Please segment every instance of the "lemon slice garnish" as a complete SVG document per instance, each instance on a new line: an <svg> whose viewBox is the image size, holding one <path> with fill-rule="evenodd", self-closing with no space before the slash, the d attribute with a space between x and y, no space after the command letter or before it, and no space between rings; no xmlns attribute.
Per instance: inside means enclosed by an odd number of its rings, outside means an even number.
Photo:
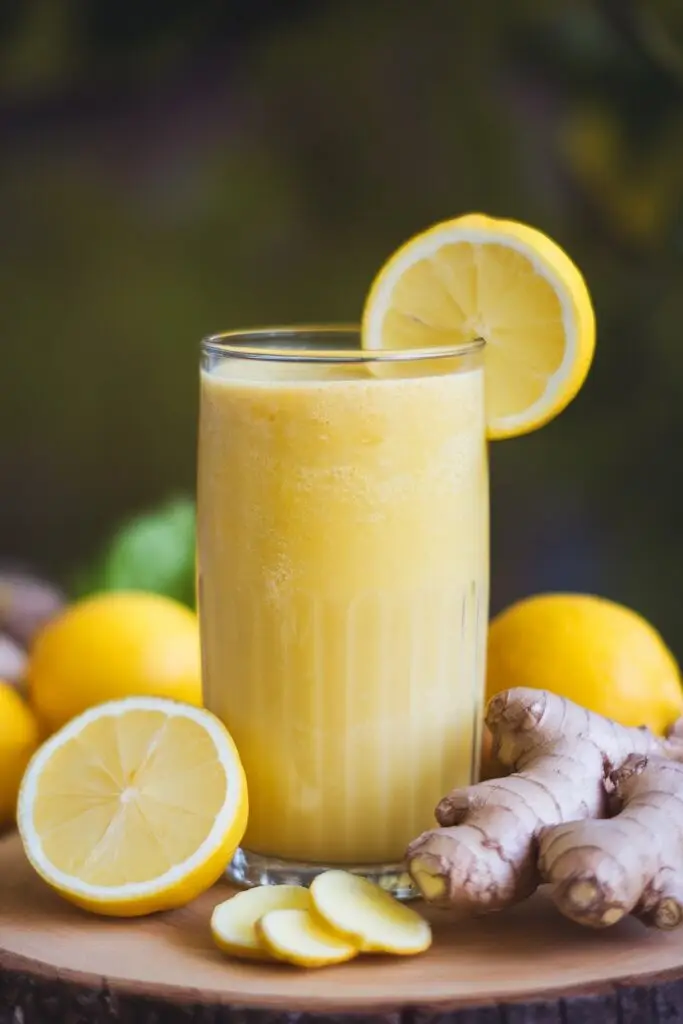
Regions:
<svg viewBox="0 0 683 1024"><path fill-rule="evenodd" d="M408 241L384 265L373 282L362 315L362 336L365 349L380 350L450 347L484 338L487 434L492 440L519 435L540 427L564 409L582 386L592 361L595 342L595 320L588 289L577 267L560 247L540 231L518 222L471 214L438 224Z"/></svg>

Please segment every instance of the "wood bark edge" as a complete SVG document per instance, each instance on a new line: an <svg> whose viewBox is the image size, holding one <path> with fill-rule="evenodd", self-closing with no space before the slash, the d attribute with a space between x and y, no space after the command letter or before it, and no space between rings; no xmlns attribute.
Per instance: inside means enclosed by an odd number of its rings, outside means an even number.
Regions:
<svg viewBox="0 0 683 1024"><path fill-rule="evenodd" d="M603 984L560 995L545 993L525 1000L482 1005L430 1004L427 996L422 1006L359 1007L341 1013L338 1008L320 1006L297 1010L271 1005L231 1005L223 1001L211 1002L211 992L203 995L195 990L144 986L132 983L121 986L63 970L0 950L0 1024L111 1024L118 1021L122 1024L662 1024L683 1018L683 974L679 971L611 984Z"/></svg>

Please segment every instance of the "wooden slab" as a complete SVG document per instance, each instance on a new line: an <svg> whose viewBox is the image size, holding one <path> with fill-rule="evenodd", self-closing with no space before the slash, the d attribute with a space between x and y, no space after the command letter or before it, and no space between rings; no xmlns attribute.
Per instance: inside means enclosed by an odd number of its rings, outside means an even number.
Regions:
<svg viewBox="0 0 683 1024"><path fill-rule="evenodd" d="M144 919L118 920L99 918L72 907L50 891L28 866L15 834L0 840L0 1024L75 1024L111 1021L258 1024L328 1021L360 1013L363 1022L388 1021L392 1024L511 1024L597 1021L601 1024L683 1020L683 931L668 934L652 933L631 919L605 932L591 932L564 920L542 894L509 912L473 921L454 922L441 912L428 911L436 937L431 951L419 957L404 959L367 956L341 966L308 972L284 965L249 964L225 958L212 947L208 923L212 907L231 893L223 883L185 909Z"/></svg>

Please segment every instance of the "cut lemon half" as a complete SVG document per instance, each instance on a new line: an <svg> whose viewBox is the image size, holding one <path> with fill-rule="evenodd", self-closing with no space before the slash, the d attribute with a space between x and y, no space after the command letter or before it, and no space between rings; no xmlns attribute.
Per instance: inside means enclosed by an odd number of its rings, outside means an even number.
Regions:
<svg viewBox="0 0 683 1024"><path fill-rule="evenodd" d="M484 339L487 433L491 440L515 436L538 428L562 411L577 393L586 378L595 348L595 317L584 278L567 254L545 234L524 224L474 213L438 224L408 241L382 267L371 286L362 317L362 344L367 350L446 349L479 339Z"/></svg>
<svg viewBox="0 0 683 1024"><path fill-rule="evenodd" d="M246 780L236 747L224 725L209 711L165 699L134 697L94 706L55 733L35 754L24 775L19 794L17 821L27 858L44 880L65 898L86 909L106 915L135 916L184 905L217 881L241 841L246 827L248 808Z"/></svg>

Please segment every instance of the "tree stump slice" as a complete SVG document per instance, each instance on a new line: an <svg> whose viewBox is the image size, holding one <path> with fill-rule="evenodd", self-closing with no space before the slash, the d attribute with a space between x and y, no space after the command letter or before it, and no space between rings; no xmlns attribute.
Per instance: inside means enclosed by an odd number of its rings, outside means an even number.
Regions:
<svg viewBox="0 0 683 1024"><path fill-rule="evenodd" d="M683 930L666 934L651 932L632 919L600 933L584 929L562 918L543 893L505 913L458 922L431 908L425 910L434 926L434 946L425 954L411 959L365 956L344 965L309 971L278 964L249 963L226 958L212 946L208 920L215 904L231 895L229 886L222 883L189 906L178 911L137 919L109 919L87 914L61 900L31 871L15 833L0 840L0 1024L353 1024L659 1024L683 1020Z"/></svg>

